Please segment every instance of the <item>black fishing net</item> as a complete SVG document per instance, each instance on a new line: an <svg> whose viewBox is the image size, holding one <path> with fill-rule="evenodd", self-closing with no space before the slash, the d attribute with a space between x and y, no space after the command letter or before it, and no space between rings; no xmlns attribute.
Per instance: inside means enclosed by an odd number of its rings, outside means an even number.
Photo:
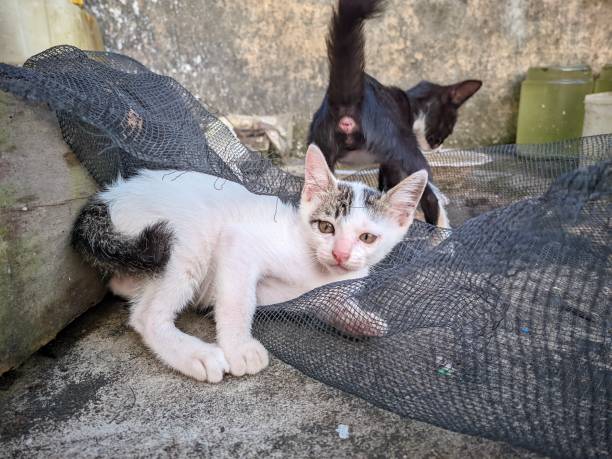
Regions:
<svg viewBox="0 0 612 459"><path fill-rule="evenodd" d="M449 217L455 229L447 232L417 221L403 242L364 279L325 286L288 303L260 308L253 331L273 354L311 376L399 414L461 432L505 441L553 456L605 457L611 452L612 400L611 234L612 167L612 136L599 136L540 146L503 146L432 153L429 158L437 185L450 198ZM106 184L120 174L127 176L142 167L201 171L241 183L254 192L279 196L282 200L295 201L303 182L242 146L224 124L173 79L157 75L129 58L115 54L86 52L66 46L53 48L30 59L22 68L0 65L0 88L28 99L47 102L56 112L66 141L99 184ZM367 171L349 178L373 182L377 174Z"/></svg>

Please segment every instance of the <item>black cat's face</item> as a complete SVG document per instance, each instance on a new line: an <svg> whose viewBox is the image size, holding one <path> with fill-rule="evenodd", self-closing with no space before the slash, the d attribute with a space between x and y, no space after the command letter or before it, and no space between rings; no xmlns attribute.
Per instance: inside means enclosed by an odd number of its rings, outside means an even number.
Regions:
<svg viewBox="0 0 612 459"><path fill-rule="evenodd" d="M475 93L481 87L482 82L475 80L467 80L456 84L447 86L442 86L424 80L406 92L410 100L412 113L414 118L413 129L421 150L430 151L440 147L443 142L453 131L457 118L458 108Z"/></svg>

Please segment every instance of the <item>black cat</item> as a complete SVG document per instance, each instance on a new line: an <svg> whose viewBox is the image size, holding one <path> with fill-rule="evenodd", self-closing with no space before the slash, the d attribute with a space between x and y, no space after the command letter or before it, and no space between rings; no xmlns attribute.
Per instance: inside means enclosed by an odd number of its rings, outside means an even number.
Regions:
<svg viewBox="0 0 612 459"><path fill-rule="evenodd" d="M413 130L421 150L426 152L437 149L453 131L457 118L458 108L481 88L482 82L477 80L466 80L455 84L444 86L427 81L423 81L406 91L412 110L412 114L414 119Z"/></svg>
<svg viewBox="0 0 612 459"><path fill-rule="evenodd" d="M426 169L431 177L431 170L421 150L426 151L436 148L451 134L456 121L458 108L481 87L481 81L469 80L449 86L443 86L424 81L407 91L384 85L365 73L365 62L363 22L383 11L384 0L339 0L337 9L333 13L327 45L330 64L330 77L328 89L322 104L315 114L310 126L309 141L317 144L323 152L332 171L337 163L356 166L380 163L379 180L379 189L384 190L390 189L405 177L420 169ZM427 223L449 227L439 191L430 183L426 188L420 203Z"/></svg>

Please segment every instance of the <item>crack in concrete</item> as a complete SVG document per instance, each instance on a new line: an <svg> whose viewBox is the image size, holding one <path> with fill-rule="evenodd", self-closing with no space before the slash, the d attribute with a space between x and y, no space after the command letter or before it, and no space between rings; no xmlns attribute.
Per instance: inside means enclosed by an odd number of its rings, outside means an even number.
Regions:
<svg viewBox="0 0 612 459"><path fill-rule="evenodd" d="M31 210L35 210L41 208L51 207L55 207L67 204L76 201L89 199L90 195L73 198L68 199L55 203L51 203L39 204L31 206L24 205L20 207L6 208L0 208L0 215L4 214L13 213L18 213L27 212Z"/></svg>

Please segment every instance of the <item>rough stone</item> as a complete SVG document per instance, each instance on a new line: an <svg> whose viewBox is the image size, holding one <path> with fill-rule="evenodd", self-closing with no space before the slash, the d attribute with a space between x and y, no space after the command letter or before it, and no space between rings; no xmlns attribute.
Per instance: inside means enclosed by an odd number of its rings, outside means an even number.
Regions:
<svg viewBox="0 0 612 459"><path fill-rule="evenodd" d="M29 105L6 93L0 92L0 374L19 364L32 353L52 339L69 322L102 298L104 290L96 274L84 265L68 246L70 227L79 209L96 188L62 138L55 116L44 106Z"/></svg>
<svg viewBox="0 0 612 459"><path fill-rule="evenodd" d="M252 150L259 152L265 156L276 155L287 160L293 146L293 121L291 115L262 116L252 115L231 115L221 116L220 120L226 124L234 133L238 139Z"/></svg>
<svg viewBox="0 0 612 459"><path fill-rule="evenodd" d="M422 79L450 83L466 78L481 78L485 85L462 109L456 131L445 145L467 147L514 141L520 82L529 66L585 62L598 71L604 63L612 62L612 6L608 0L514 0L495 2L487 0L390 0L385 16L367 24L367 71L384 83L407 88ZM156 71L174 77L220 113L264 114L293 113L297 122L294 138L304 141L307 122L322 99L327 83L327 66L324 43L333 0L246 0L242 1L196 0L147 1L143 0L90 0L87 4L100 23L108 49L131 55Z"/></svg>
<svg viewBox="0 0 612 459"><path fill-rule="evenodd" d="M485 457L508 458L537 458L533 454L506 444L454 433L423 423L404 419L313 380L274 358L269 368L254 377L230 378L216 385L197 382L173 372L162 365L127 326L127 307L112 301L94 308L75 321L49 345L18 369L0 378L0 456L37 458L104 457L325 457L470 458ZM205 339L212 339L215 330L211 320L193 312L182 316L178 324L183 330ZM341 424L348 426L348 438L343 440L337 430Z"/></svg>

